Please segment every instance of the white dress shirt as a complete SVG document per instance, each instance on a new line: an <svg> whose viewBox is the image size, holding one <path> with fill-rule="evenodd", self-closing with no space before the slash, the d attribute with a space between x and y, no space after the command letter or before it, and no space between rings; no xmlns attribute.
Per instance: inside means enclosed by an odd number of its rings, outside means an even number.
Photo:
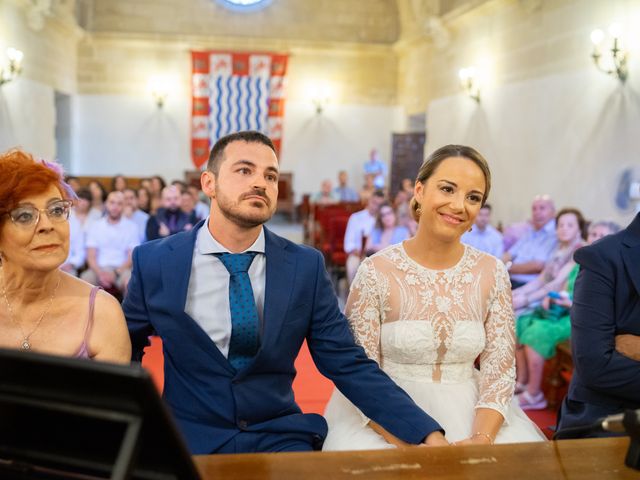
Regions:
<svg viewBox="0 0 640 480"><path fill-rule="evenodd" d="M96 257L97 263L100 268L116 268L122 265L126 262L134 248L140 243L138 231L136 225L125 217L121 217L117 223L109 223L107 217L104 217L99 220L92 223L86 239L86 248L96 248Z"/></svg>
<svg viewBox="0 0 640 480"><path fill-rule="evenodd" d="M362 248L362 239L369 236L375 224L376 220L375 216L371 215L367 209L366 209L353 213L349 218L346 229L343 244L344 251L348 254L354 251L360 251Z"/></svg>
<svg viewBox="0 0 640 480"><path fill-rule="evenodd" d="M228 354L232 328L231 321L229 298L229 280L230 276L225 266L214 253L231 253L213 238L208 228L209 217L198 231L192 261L192 265L185 308L185 312L193 318L207 334L226 358ZM265 242L264 228L256 240L246 251L260 252L255 257L248 271L256 304L260 325L263 323L263 316L265 293L266 269Z"/></svg>
<svg viewBox="0 0 640 480"><path fill-rule="evenodd" d="M470 232L466 232L462 235L461 240L462 243L472 246L479 250L487 253L497 258L501 258L504 252L503 241L503 237L501 233L491 225L487 225L484 230L481 230L474 224Z"/></svg>

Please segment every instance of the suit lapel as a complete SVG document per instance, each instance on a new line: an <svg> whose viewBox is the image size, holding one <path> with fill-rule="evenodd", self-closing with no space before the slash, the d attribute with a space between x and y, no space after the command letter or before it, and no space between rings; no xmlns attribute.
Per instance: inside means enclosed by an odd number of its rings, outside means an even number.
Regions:
<svg viewBox="0 0 640 480"><path fill-rule="evenodd" d="M295 277L295 261L286 250L286 242L265 228L266 281L265 285L264 322L262 334L261 349L263 345L268 345L271 340L277 341L288 308Z"/></svg>
<svg viewBox="0 0 640 480"><path fill-rule="evenodd" d="M623 243L627 248L622 248L622 257L627 271L635 287L636 291L640 294L640 215L639 213L627 228L624 235Z"/></svg>
<svg viewBox="0 0 640 480"><path fill-rule="evenodd" d="M173 242L169 243L168 247L170 251L168 255L162 260L161 268L164 291L172 293L168 297L172 303L172 310L183 312L186 303L186 299L192 264L193 252L198 231L200 227L198 226L187 234L172 238Z"/></svg>

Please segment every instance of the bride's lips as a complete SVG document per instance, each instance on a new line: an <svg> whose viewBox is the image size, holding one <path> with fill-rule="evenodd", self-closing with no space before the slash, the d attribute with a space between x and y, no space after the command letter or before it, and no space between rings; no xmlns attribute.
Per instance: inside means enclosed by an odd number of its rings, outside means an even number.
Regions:
<svg viewBox="0 0 640 480"><path fill-rule="evenodd" d="M447 223L451 224L452 225L458 225L460 224L464 221L458 217L452 215L441 213L440 215L443 220Z"/></svg>

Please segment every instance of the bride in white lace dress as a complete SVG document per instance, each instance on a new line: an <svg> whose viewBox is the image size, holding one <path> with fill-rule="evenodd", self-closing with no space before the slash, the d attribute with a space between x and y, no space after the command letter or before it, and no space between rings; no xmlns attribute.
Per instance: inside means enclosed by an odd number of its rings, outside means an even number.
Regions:
<svg viewBox="0 0 640 480"><path fill-rule="evenodd" d="M458 444L523 442L544 440L544 436L513 400L515 380L514 323L509 278L505 266L494 257L460 243L460 237L472 224L490 189L490 173L486 162L479 153L469 147L447 146L436 151L426 160L419 172L412 209L420 224L416 236L400 244L391 246L364 260L354 280L346 306L346 313L356 340L396 383L406 391L419 406L443 427L447 440ZM402 445L401 441L368 419L339 392L335 390L324 413L330 428L323 450L379 449ZM477 358L480 370L473 366Z"/></svg>

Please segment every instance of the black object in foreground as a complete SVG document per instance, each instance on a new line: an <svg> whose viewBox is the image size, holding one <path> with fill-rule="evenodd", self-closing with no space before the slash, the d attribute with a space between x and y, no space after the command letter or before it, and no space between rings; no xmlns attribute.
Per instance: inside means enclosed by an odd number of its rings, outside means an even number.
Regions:
<svg viewBox="0 0 640 480"><path fill-rule="evenodd" d="M105 479L194 480L199 478L186 446L148 373L140 365L126 366L12 350L0 350L0 479Z"/></svg>

